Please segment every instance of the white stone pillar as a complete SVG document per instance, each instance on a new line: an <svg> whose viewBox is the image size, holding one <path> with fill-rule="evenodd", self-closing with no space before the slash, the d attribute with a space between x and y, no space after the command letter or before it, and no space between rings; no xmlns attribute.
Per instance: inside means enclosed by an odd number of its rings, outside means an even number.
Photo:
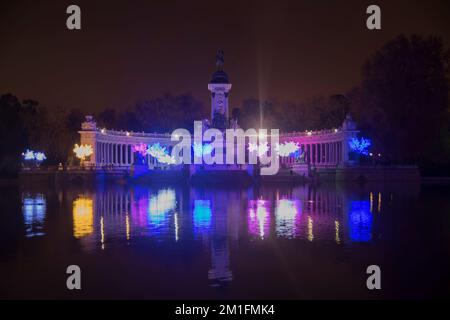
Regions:
<svg viewBox="0 0 450 320"><path fill-rule="evenodd" d="M128 165L131 165L133 160L132 159L133 154L132 153L132 149L131 145L128 145Z"/></svg>
<svg viewBox="0 0 450 320"><path fill-rule="evenodd" d="M125 164L125 145L123 144L121 144L121 149L120 147L121 153L121 166L124 166Z"/></svg>
<svg viewBox="0 0 450 320"><path fill-rule="evenodd" d="M334 142L334 164L336 165L338 162L338 153L337 142Z"/></svg>
<svg viewBox="0 0 450 320"><path fill-rule="evenodd" d="M316 164L317 160L317 146L315 143L312 145L313 149L313 163Z"/></svg>
<svg viewBox="0 0 450 320"><path fill-rule="evenodd" d="M126 143L124 146L124 155L125 159L124 164L127 165L128 165L128 146Z"/></svg>
<svg viewBox="0 0 450 320"><path fill-rule="evenodd" d="M335 151L334 146L334 142L332 142L330 146L331 148L331 164L335 165L333 164L335 164L334 157L334 149Z"/></svg>
<svg viewBox="0 0 450 320"><path fill-rule="evenodd" d="M111 145L111 164L114 165L115 165L115 145L113 142Z"/></svg>
<svg viewBox="0 0 450 320"><path fill-rule="evenodd" d="M118 161L118 165L122 166L123 159L121 158L123 158L122 147L123 145L122 144L118 144L118 151L119 149L118 155L119 153Z"/></svg>
<svg viewBox="0 0 450 320"><path fill-rule="evenodd" d="M316 143L316 164L319 164L320 162L320 144L318 143Z"/></svg>
<svg viewBox="0 0 450 320"><path fill-rule="evenodd" d="M341 163L342 163L343 158L342 155L342 144L340 140L338 143L338 162Z"/></svg>
<svg viewBox="0 0 450 320"><path fill-rule="evenodd" d="M309 144L307 144L307 150L306 159L307 163L311 163L311 145Z"/></svg>
<svg viewBox="0 0 450 320"><path fill-rule="evenodd" d="M115 158L114 163L117 167L118 163L118 144L116 143L115 142L114 146ZM113 206L114 204L114 195L113 197Z"/></svg>
<svg viewBox="0 0 450 320"><path fill-rule="evenodd" d="M116 165L120 165L120 144L117 143L116 146Z"/></svg>
<svg viewBox="0 0 450 320"><path fill-rule="evenodd" d="M330 164L331 163L330 152L330 144L328 141L327 146L327 164Z"/></svg>
<svg viewBox="0 0 450 320"><path fill-rule="evenodd" d="M125 163L125 145L123 144L121 144L121 165L123 166Z"/></svg>

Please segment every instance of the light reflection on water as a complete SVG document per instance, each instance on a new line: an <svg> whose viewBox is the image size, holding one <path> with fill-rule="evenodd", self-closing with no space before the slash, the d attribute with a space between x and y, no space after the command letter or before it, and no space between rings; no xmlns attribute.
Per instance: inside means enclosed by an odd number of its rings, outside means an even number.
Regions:
<svg viewBox="0 0 450 320"><path fill-rule="evenodd" d="M83 249L87 252L112 248L124 244L133 246L135 240L155 241L159 243L182 243L186 241L202 241L202 249L210 253L210 267L208 273L209 285L216 286L233 279L233 274L230 268L230 245L241 239L252 241L271 241L275 239L297 240L309 242L327 241L337 246L360 242L368 242L373 240L372 233L373 211L381 211L381 192L375 195L371 192L354 199L338 193L334 190L321 190L306 186L293 188L284 193L277 190L230 190L196 189L185 190L174 188L153 188L136 186L128 188L97 189L74 195L72 202L72 223L73 237L79 240ZM46 200L44 194L35 195L23 194L23 212L26 237L45 235Z"/></svg>
<svg viewBox="0 0 450 320"><path fill-rule="evenodd" d="M3 244L0 265L8 276L0 279L0 297L57 298L66 296L64 271L70 263L79 265L88 277L86 298L179 299L318 299L372 298L372 294L365 287L367 265L376 264L392 273L384 281L382 298L416 298L448 295L448 271L450 264L450 222L449 187L405 184L357 184L288 185L261 185L246 189L209 187L201 188L160 185L66 185L62 187L35 185L4 189L0 204L2 219L0 236Z"/></svg>
<svg viewBox="0 0 450 320"><path fill-rule="evenodd" d="M44 228L44 223L46 211L46 200L43 194L30 195L32 194L24 193L22 199L22 210L25 228L25 236L28 237L42 236L45 235Z"/></svg>
<svg viewBox="0 0 450 320"><path fill-rule="evenodd" d="M291 239L322 240L333 240L338 244L342 242L366 242L372 239L373 210L381 211L381 192L374 198L372 191L367 195L367 199L351 200L334 193L311 192L307 187L299 187L293 190L290 197L283 196L277 199L278 195L259 195L255 200L253 192L235 191L200 191L194 190L187 196L180 190L171 188L151 189L142 186L129 189L116 189L88 192L76 196L72 202L73 237L82 239L85 244L92 249L104 242L131 240L135 237L153 237L163 241L182 240L180 233L195 235L206 234L211 238L216 233L227 232L226 226L233 221L247 226L245 237L262 240L274 237ZM26 237L45 235L44 226L46 211L46 195L24 193L22 208ZM241 233L244 228L238 228ZM191 215L190 219L185 218Z"/></svg>

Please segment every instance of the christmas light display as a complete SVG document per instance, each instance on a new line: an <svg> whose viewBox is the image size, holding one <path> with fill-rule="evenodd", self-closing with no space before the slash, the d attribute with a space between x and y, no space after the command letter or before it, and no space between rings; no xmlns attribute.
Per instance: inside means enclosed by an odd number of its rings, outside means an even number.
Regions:
<svg viewBox="0 0 450 320"><path fill-rule="evenodd" d="M355 137L354 137L349 140L349 146L351 151L357 153L357 154L366 155L366 157L369 153L368 150L372 143L369 139L363 138L363 137L359 139Z"/></svg>
<svg viewBox="0 0 450 320"><path fill-rule="evenodd" d="M76 157L83 161L89 156L93 154L93 149L91 145L81 145L75 144L73 151L76 155Z"/></svg>
<svg viewBox="0 0 450 320"><path fill-rule="evenodd" d="M39 162L41 162L47 159L44 153L42 152L36 152L34 156L36 161Z"/></svg>
<svg viewBox="0 0 450 320"><path fill-rule="evenodd" d="M147 153L147 145L143 143L138 143L140 144L133 145L132 148L133 152L136 152L143 156L145 156Z"/></svg>
<svg viewBox="0 0 450 320"><path fill-rule="evenodd" d="M161 146L160 143L155 143L147 149L147 154L148 154L157 159L158 162L166 164L174 164L175 162L175 158L169 154L165 147Z"/></svg>
<svg viewBox="0 0 450 320"><path fill-rule="evenodd" d="M196 157L202 157L202 155L204 155L211 154L212 150L213 149L211 144L203 144L194 142L193 147L194 153Z"/></svg>
<svg viewBox="0 0 450 320"><path fill-rule="evenodd" d="M27 149L24 153L22 153L23 158L27 161L34 160L39 163L47 159L45 153L41 152L35 152L31 150Z"/></svg>
<svg viewBox="0 0 450 320"><path fill-rule="evenodd" d="M33 160L35 159L35 155L33 151L28 149L23 153L22 154L24 158L24 160Z"/></svg>
<svg viewBox="0 0 450 320"><path fill-rule="evenodd" d="M291 154L295 154L300 148L300 147L297 142L289 141L291 142L280 143L282 144L277 144L275 147L275 149L278 155L282 157L287 157L291 155Z"/></svg>
<svg viewBox="0 0 450 320"><path fill-rule="evenodd" d="M269 149L268 143L267 142L263 142L265 143L259 144L249 143L248 150L253 153L253 152L257 152L258 156L260 157L267 153L267 152Z"/></svg>

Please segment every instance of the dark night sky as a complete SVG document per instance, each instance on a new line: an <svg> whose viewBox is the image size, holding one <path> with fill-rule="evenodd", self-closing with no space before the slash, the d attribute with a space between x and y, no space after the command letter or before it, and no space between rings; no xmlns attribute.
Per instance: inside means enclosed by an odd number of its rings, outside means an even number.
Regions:
<svg viewBox="0 0 450 320"><path fill-rule="evenodd" d="M189 1L154 0L150 1L9 1L0 3L0 93L12 92L22 98L32 98L50 107L60 105L68 108L79 107L87 112L100 110L107 106L122 109L132 106L136 101L166 93L191 93L209 106L207 84L214 69L216 49L223 48L225 52L225 68L233 85L230 100L231 106L236 106L246 97L275 99L282 101L300 101L320 95L328 95L345 91L358 84L362 65L369 55L386 42L401 33L442 36L448 48L450 44L450 18L449 1L348 1L302 0L292 1L233 1L229 0ZM379 4L382 10L382 31L370 31L365 28L366 9L369 4ZM66 6L77 3L82 9L82 31L70 31L66 29Z"/></svg>

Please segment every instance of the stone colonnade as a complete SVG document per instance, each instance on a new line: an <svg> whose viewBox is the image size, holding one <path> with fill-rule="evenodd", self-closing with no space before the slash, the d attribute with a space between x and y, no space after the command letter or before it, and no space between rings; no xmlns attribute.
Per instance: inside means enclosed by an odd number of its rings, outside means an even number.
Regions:
<svg viewBox="0 0 450 320"><path fill-rule="evenodd" d="M157 142L166 147L170 150L176 142L170 140L170 134L131 133L111 130L99 130L93 125L88 126L85 124L80 132L81 138L81 144L87 144L92 146L94 151L89 160L85 161L85 165L92 166L107 166L130 167L134 162L135 156L133 152L133 145L141 143L152 144ZM348 142L351 137L356 136L357 130L347 130L343 129L325 130L310 132L289 133L280 135L280 143L287 142L294 142L300 146L300 150L305 154L304 162L319 167L335 167L348 162ZM280 157L280 163L287 168L297 162L296 156L292 155L288 157ZM150 165L153 159L148 159Z"/></svg>
<svg viewBox="0 0 450 320"><path fill-rule="evenodd" d="M313 165L320 166L335 166L343 162L346 158L343 153L346 148L341 139L337 141L325 142L302 142L298 143L302 152L305 152L305 162ZM293 164L296 162L296 158L293 155L288 157L281 157L281 163L285 165Z"/></svg>
<svg viewBox="0 0 450 320"><path fill-rule="evenodd" d="M97 141L94 149L96 151L94 156L96 165L106 165L125 166L129 166L134 163L133 158L132 144L120 143L103 142Z"/></svg>

